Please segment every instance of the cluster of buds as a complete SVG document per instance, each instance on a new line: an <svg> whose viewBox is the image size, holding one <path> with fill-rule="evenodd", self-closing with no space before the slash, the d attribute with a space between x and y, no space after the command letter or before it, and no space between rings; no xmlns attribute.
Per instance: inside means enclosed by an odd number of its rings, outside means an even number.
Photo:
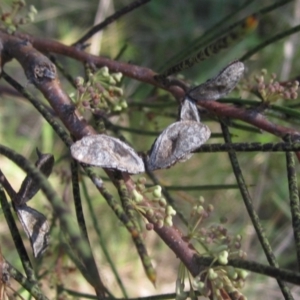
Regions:
<svg viewBox="0 0 300 300"><path fill-rule="evenodd" d="M162 195L162 191L161 186L158 185L147 188L145 186L146 178L142 177L138 179L136 187L132 194L132 199L137 210L141 212L144 216L148 217L152 221L146 223L146 230L153 230L154 224L159 227L166 226L173 226L173 218L176 214L176 212L171 206L167 204L166 199ZM147 205L143 203L144 196L148 198Z"/></svg>
<svg viewBox="0 0 300 300"><path fill-rule="evenodd" d="M247 271L229 266L223 265L225 266L213 267L209 268L203 272L202 272L200 276L196 277L193 282L193 287L200 292L201 295L215 299L220 300L224 299L224 295L226 299L234 299L245 300L246 298L239 290L244 287L245 281L248 275Z"/></svg>
<svg viewBox="0 0 300 300"><path fill-rule="evenodd" d="M26 5L25 1L23 0L17 0L12 2L11 7L11 11L7 12L3 12L0 6L0 11L1 9L0 18L1 22L4 26L9 34L11 34L15 32L20 25L28 24L33 22L37 13L37 12L36 8L32 5L29 6L28 11L27 10L25 16L19 16L20 12Z"/></svg>
<svg viewBox="0 0 300 300"><path fill-rule="evenodd" d="M246 257L246 253L241 250L241 243L242 237L239 235L233 236L229 234L227 229L224 227L225 219L223 219L220 223L212 225L207 228L203 226L202 222L210 216L214 208L210 204L205 207L204 204L204 199L202 196L196 205L192 208L191 217L190 231L186 238L187 240L191 242L195 241L201 244L204 250L198 255L205 256L209 256L214 258L214 262L218 262L218 266L209 267L201 272L194 280L193 287L197 290L204 296L214 299L224 299L224 295L228 295L228 299L246 299L239 291L244 285L247 274L245 270L238 269L228 265L228 260L236 258L243 259ZM187 294L182 289L180 294L182 297ZM196 244L195 246L196 250L198 248Z"/></svg>
<svg viewBox="0 0 300 300"><path fill-rule="evenodd" d="M292 100L297 99L298 95L299 81L294 81L285 83L281 83L276 80L276 74L271 74L268 80L268 74L266 69L262 69L260 74L254 76L254 82L250 79L246 84L246 89L250 91L255 92L264 102L273 103L280 99Z"/></svg>
<svg viewBox="0 0 300 300"><path fill-rule="evenodd" d="M122 78L122 73L109 73L108 67L103 67L95 73L89 71L87 83L82 77L77 77L75 81L76 86L77 90L77 94L70 94L71 99L75 102L77 107L85 110L89 110L93 112L101 111L105 111L106 113L115 112L119 112L127 108L127 103L123 96L123 89L117 86L120 82Z"/></svg>

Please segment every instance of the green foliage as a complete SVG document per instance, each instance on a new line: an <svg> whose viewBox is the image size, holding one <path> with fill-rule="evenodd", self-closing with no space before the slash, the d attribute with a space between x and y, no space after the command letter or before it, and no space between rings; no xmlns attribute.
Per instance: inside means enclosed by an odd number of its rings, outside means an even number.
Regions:
<svg viewBox="0 0 300 300"><path fill-rule="evenodd" d="M113 199L128 200L125 210L129 216L134 209L132 224L128 225L116 212L113 201L107 205L105 196L101 195L81 170L79 179L81 201L89 242L85 238L83 250L91 248L105 286L115 298L171 293L171 298L183 299L188 296L186 281L190 283L189 287L204 295L210 295L206 283L210 282L215 299L220 299L220 289L227 285L226 291L250 298L267 297L270 290L274 292L272 299L283 299L277 283L255 274L245 280L244 271L227 265L229 259L240 257L266 263L265 257L244 204L227 153L196 153L189 161L147 175L147 179L132 175L136 185L131 195L122 194L122 185L107 179L107 175L100 169L91 170L103 179L106 189ZM242 57L251 49L272 37L293 27L289 22L291 16L299 23L293 12L297 4L292 1L269 12L261 12L263 8L273 5L273 1L166 1L153 0L123 17L103 30L103 37L90 42L101 44L100 55L141 66L160 72L198 52L225 34L224 30L257 12L259 22L258 29L245 36L239 44L229 44L227 49L181 73L177 77L192 85L208 80L232 60ZM111 72L106 68L96 70L93 65L86 67L68 58L56 56L56 59L75 80L75 84L60 72L58 76L63 87L86 118L97 130L128 141L136 151L146 153L162 130L177 119L178 104L169 92L123 75ZM291 35L282 40L274 40L268 47L262 48L244 62L247 68L244 80L228 99L219 101L235 105L255 113L260 112L274 124L299 129L299 118L297 94L298 84L293 80L299 75L300 63L297 43ZM240 152L237 157L256 210L281 267L295 271L298 263L292 233L292 218L288 200L290 196L286 168L286 159L283 152ZM74 238L82 227L80 222L75 222L76 214L72 193L69 151L52 129L25 98L17 98L7 84L0 80L0 131L1 143L21 154L33 163L36 159L35 148L54 154L56 162L50 181L62 202L69 210L68 228L74 227ZM52 206L40 192L29 204L45 214L51 226L51 245L40 260L30 257L44 294L50 299L88 299L82 294L95 294L89 272L82 267L82 261L88 257L80 257L70 245L70 237L61 228L61 220ZM0 26L10 33L23 30L37 37L56 39L70 46L93 25L98 3L91 1L27 1L25 15L9 1L0 4L2 16ZM211 257L224 266L209 266L192 282L191 276L182 265L178 268L178 259L153 231L154 226L174 225L182 230L187 240L199 242L194 247L201 253ZM222 118L220 123L228 125L233 143L244 142L276 143L281 139L241 120ZM3 214L1 214L1 250L3 255L17 270L22 270L22 264L11 238ZM0 168L17 191L25 176L14 164L0 156ZM47 103L21 72L18 64L7 63L3 69L36 97ZM209 126L213 134L210 143L225 143L217 117L200 109L202 121ZM125 6L130 1L115 1L107 15ZM24 288L14 282L12 286L24 297L29 297ZM151 217L157 213L156 222L150 223L135 211ZM263 69L272 74L268 80L257 73ZM27 252L32 253L26 235L22 233ZM199 205L199 197L204 197L211 207ZM152 200L150 207L142 203L143 195ZM142 240L132 240L137 229ZM276 82L288 81L293 81L279 87ZM291 46L293 51L291 56L284 50ZM150 257L156 269L156 275L151 268ZM226 219L226 224L218 224L219 219ZM143 241L149 253L143 252ZM296 296L298 290L296 286L292 291ZM214 206L214 213L206 212ZM243 255L235 255L241 249ZM156 278L156 290L152 285ZM264 287L263 292L260 287L262 281ZM136 252L142 257L142 264ZM218 230L219 236L213 236ZM150 280L145 276L144 268Z"/></svg>

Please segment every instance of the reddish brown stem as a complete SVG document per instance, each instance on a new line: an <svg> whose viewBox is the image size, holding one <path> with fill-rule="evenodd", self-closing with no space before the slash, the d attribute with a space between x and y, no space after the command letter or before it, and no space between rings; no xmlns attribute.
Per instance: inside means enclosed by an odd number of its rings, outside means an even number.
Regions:
<svg viewBox="0 0 300 300"><path fill-rule="evenodd" d="M8 35L0 31L0 47L4 62L9 58L16 58L20 63L24 69L27 76L44 95L58 115L60 119L68 129L71 135L78 139L86 135L95 134L95 130L90 126L74 108L68 96L63 90L57 77L54 65L47 58L37 51L58 53L73 58L82 62L87 62L93 64L97 67L107 66L112 72L120 72L127 76L152 85L166 89L178 99L183 98L185 93L181 88L174 86L164 87L154 79L155 72L150 69L91 55L74 47L65 46L55 41L33 37L28 35L17 34L18 37ZM298 131L271 123L261 114L232 106L230 106L213 101L198 100L197 103L217 115L240 119L262 129L282 138L287 134L291 134L295 138L299 138L300 133ZM188 243L183 240L181 231L173 227L165 227L159 228L154 226L155 230L159 235L174 252L184 263L193 275L197 275L200 270L194 260L196 252ZM124 173L123 178L126 183L127 187L134 188L134 183L130 177ZM110 177L110 172L106 170L107 173Z"/></svg>
<svg viewBox="0 0 300 300"><path fill-rule="evenodd" d="M4 51L11 57L16 58L22 66L28 78L44 95L58 115L60 119L68 129L72 135L79 139L86 135L92 134L96 134L95 130L90 126L86 122L76 110L72 110L72 105L68 96L61 87L59 81L56 76L56 72L54 67L48 58L39 53L30 43L23 41L15 37L0 33L0 41L2 41ZM181 260L185 263L192 274L196 276L197 272L193 263L193 256L197 254L194 249L186 242L182 238L182 233L177 229L173 227L163 227L161 228L155 227L156 231L177 256ZM128 174L123 173L123 178L130 190L134 189L134 183ZM112 179L110 170L105 170ZM150 74L154 74L151 70L145 69ZM98 191L102 192L100 186ZM137 70L140 68L136 66Z"/></svg>
<svg viewBox="0 0 300 300"><path fill-rule="evenodd" d="M95 56L71 47L63 45L58 42L39 38L35 38L27 35L18 35L24 38L26 38L32 42L35 48L43 52L53 52L58 54L62 54L83 62L88 62L98 67L107 66L112 72L120 72L129 77L164 89L169 91L175 98L180 99L184 98L185 93L183 89L176 86L165 87L154 79L156 73L150 69L131 64L111 60L107 58ZM220 116L225 116L242 120L259 128L277 136L282 137L290 133L294 138L298 138L300 134L298 131L282 126L274 124L266 119L262 114L253 112L240 108L208 100L197 100L197 103L208 110Z"/></svg>

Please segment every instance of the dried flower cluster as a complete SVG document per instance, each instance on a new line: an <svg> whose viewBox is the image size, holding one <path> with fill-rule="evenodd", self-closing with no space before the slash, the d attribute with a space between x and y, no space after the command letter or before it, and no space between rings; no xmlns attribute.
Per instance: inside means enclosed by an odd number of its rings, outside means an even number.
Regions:
<svg viewBox="0 0 300 300"><path fill-rule="evenodd" d="M246 81L246 83L243 87L243 89L248 91L253 92L264 102L273 103L280 99L293 100L298 98L298 94L299 82L297 81L288 82L283 84L276 80L277 76L274 72L269 77L266 69L262 69L260 74L254 76Z"/></svg>
<svg viewBox="0 0 300 300"><path fill-rule="evenodd" d="M24 0L17 0L12 3L11 7L11 11L6 12L2 11L0 6L1 13L0 14L1 25L3 24L9 34L13 34L18 28L21 25L27 24L33 22L37 14L37 10L36 9L33 5L28 5L29 8L24 17L19 17L20 14L21 16L21 11L25 9L27 9L26 4Z"/></svg>
<svg viewBox="0 0 300 300"><path fill-rule="evenodd" d="M105 111L106 113L113 112L118 112L123 110L127 108L127 103L123 96L123 89L117 86L120 82L122 78L122 73L109 73L108 67L103 67L95 73L91 72L88 68L88 79L85 83L83 77L77 77L75 82L77 89L77 94L71 94L70 96L75 103L78 108L82 108L85 110L89 110L93 112L101 111Z"/></svg>
<svg viewBox="0 0 300 300"><path fill-rule="evenodd" d="M137 180L136 190L133 191L132 199L136 210L140 212L150 218L154 223L146 223L146 230L152 230L154 225L153 224L157 225L158 227L167 226L173 226L173 218L176 214L176 212L171 206L167 204L166 199L162 195L162 188L158 185L147 188L145 186L146 178L142 177ZM144 206L143 199L145 195L149 201L147 205Z"/></svg>
<svg viewBox="0 0 300 300"><path fill-rule="evenodd" d="M215 266L209 267L204 270L191 282L192 292L195 288L201 295L215 299L224 299L224 295L229 295L228 299L246 299L239 291L244 285L248 273L246 271L232 267L227 265L229 259L237 258L242 259L246 258L246 253L241 250L241 242L242 238L240 235L232 236L224 226L226 220L222 220L219 224L210 225L207 229L201 222L209 218L214 209L211 204L204 206L204 199L201 197L196 205L192 208L188 235L186 236L186 240L192 243L197 250L201 244L202 250L199 250L199 255L204 256L214 257L214 261L218 262L219 266ZM190 296L184 290L184 278L179 277L177 283L177 299L183 300Z"/></svg>

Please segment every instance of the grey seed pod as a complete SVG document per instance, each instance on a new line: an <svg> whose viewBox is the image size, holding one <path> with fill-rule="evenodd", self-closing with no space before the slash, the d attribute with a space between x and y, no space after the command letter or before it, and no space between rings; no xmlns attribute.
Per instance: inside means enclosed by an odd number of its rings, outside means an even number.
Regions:
<svg viewBox="0 0 300 300"><path fill-rule="evenodd" d="M40 186L34 181L30 175L27 175L25 179L24 179L20 188L14 200L15 205L19 205L23 204L33 198L40 189ZM36 161L35 165L47 178L51 174L54 164L54 159L53 155L49 154L45 154L41 153L38 149L36 149L38 156L38 160Z"/></svg>
<svg viewBox="0 0 300 300"><path fill-rule="evenodd" d="M95 166L104 168L115 169L132 174L143 173L145 170L143 161L132 148L123 142L118 139L106 135L100 134L98 135L93 135L87 136L78 141L71 146L71 153L72 157L80 162Z"/></svg>
<svg viewBox="0 0 300 300"><path fill-rule="evenodd" d="M176 163L187 159L191 157L191 153L198 148L209 139L211 133L208 127L204 124L193 121L180 121L172 124L165 129L156 140L150 152L149 158L147 162L147 166L149 170L152 170L168 168Z"/></svg>
<svg viewBox="0 0 300 300"><path fill-rule="evenodd" d="M200 118L197 107L194 101L187 97L185 97L185 98L182 104L181 103L180 114L180 120L183 121L195 121L199 123L200 122Z"/></svg>
<svg viewBox="0 0 300 300"><path fill-rule="evenodd" d="M226 95L232 91L242 77L244 72L244 64L239 61L234 61L223 69L217 76L209 80L202 84L191 89L187 92L187 96L195 100L216 100Z"/></svg>
<svg viewBox="0 0 300 300"><path fill-rule="evenodd" d="M26 234L30 241L35 257L39 257L46 249L49 243L49 232L50 228L45 216L36 210L30 207L25 204L14 207L16 212L19 219Z"/></svg>

